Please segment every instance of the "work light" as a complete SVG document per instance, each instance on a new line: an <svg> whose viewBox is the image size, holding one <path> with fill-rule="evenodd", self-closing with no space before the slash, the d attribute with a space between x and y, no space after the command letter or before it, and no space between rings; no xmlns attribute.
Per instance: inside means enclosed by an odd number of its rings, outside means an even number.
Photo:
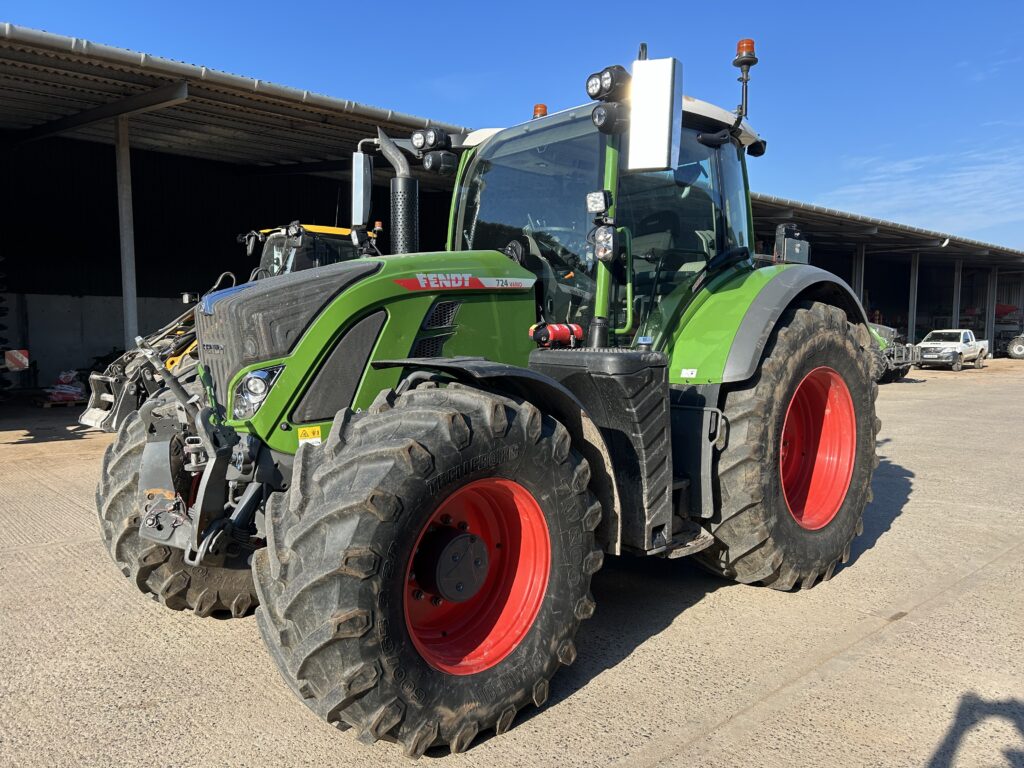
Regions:
<svg viewBox="0 0 1024 768"><path fill-rule="evenodd" d="M612 198L612 193L608 190L598 190L598 191L587 193L586 198L586 205L588 213L599 215L606 213L611 206Z"/></svg>
<svg viewBox="0 0 1024 768"><path fill-rule="evenodd" d="M424 148L425 144L425 133L422 131L417 131L412 134L411 139L412 144L415 149L420 150Z"/></svg>
<svg viewBox="0 0 1024 768"><path fill-rule="evenodd" d="M592 116L593 123L601 133L610 134L622 134L628 129L629 121L628 107L619 101L599 104L593 109Z"/></svg>
<svg viewBox="0 0 1024 768"><path fill-rule="evenodd" d="M423 168L430 172L436 173L442 176L449 176L454 174L458 167L458 158L456 154L452 152L443 150L437 150L426 153L423 158Z"/></svg>
<svg viewBox="0 0 1024 768"><path fill-rule="evenodd" d="M617 252L617 234L614 226L607 225L597 227L594 231L595 256L598 260L604 263L609 263L615 259Z"/></svg>
<svg viewBox="0 0 1024 768"><path fill-rule="evenodd" d="M597 73L591 74L586 81L586 90L589 98L604 101L615 101L624 97L628 84L632 78L626 69L620 65L613 65Z"/></svg>

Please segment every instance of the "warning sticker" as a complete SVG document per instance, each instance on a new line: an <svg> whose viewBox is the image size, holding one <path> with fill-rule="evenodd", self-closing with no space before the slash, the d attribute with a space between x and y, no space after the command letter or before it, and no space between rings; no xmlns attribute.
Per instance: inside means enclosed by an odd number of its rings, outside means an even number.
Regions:
<svg viewBox="0 0 1024 768"><path fill-rule="evenodd" d="M697 369L682 369L681 374L681 378L687 379L696 378L698 373Z"/></svg>
<svg viewBox="0 0 1024 768"><path fill-rule="evenodd" d="M321 426L311 426L309 427L300 427L298 430L298 439L300 444L307 443L311 443L315 445L321 444Z"/></svg>

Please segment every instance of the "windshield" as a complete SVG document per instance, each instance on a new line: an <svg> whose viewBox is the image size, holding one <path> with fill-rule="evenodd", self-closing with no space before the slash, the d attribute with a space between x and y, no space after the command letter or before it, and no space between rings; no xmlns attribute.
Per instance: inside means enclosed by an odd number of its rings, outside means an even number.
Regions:
<svg viewBox="0 0 1024 768"><path fill-rule="evenodd" d="M550 322L587 322L591 316L595 288L593 246L590 239L595 217L586 210L586 193L605 188L605 160L610 139L598 132L590 119L592 104L502 131L480 148L470 163L458 193L459 205L453 241L454 250L489 249L504 251L538 275L538 300L541 318ZM697 128L685 128L682 133L677 167L663 172L627 173L628 134L623 140L617 188L614 192L615 222L633 255L634 295L632 308L638 335L654 337L657 349L663 332L691 295L691 286L710 258L734 247L751 247L747 192L742 148L730 141L717 148L699 143ZM625 263L613 264L612 318L623 326L627 312ZM633 332L618 334L624 342L633 337Z"/></svg>
<svg viewBox="0 0 1024 768"><path fill-rule="evenodd" d="M259 278L294 272L356 258L355 248L345 236L305 232L300 238L289 238L283 231L268 235L264 245L259 266Z"/></svg>
<svg viewBox="0 0 1024 768"><path fill-rule="evenodd" d="M927 334L923 341L924 342L959 342L961 338L961 334L959 332L947 331L934 331Z"/></svg>
<svg viewBox="0 0 1024 768"><path fill-rule="evenodd" d="M551 322L584 322L589 318L595 285L593 275L593 249L586 238L593 227L593 215L586 211L586 194L602 188L604 138L592 125L589 109L579 109L506 130L483 147L472 160L462 187L454 246L455 250L490 249L504 251L540 277L539 300L544 318Z"/></svg>

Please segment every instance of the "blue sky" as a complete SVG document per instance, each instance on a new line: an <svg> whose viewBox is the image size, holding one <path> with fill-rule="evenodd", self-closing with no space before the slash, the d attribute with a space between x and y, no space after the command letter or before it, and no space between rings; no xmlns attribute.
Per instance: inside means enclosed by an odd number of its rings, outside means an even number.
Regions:
<svg viewBox="0 0 1024 768"><path fill-rule="evenodd" d="M652 56L674 55L683 62L686 93L732 109L740 96L731 60L738 37L754 37L761 63L752 71L750 121L768 141L767 155L750 161L752 189L1024 249L1024 231L1024 2L900 2L719 3L697 2L570 3L521 1L513 3L395 2L380 5L318 2L166 3L6 0L0 7L0 21L34 27L474 127L506 125L528 118L535 102L546 102L552 110L584 102L583 82L587 73L612 63L630 64L640 40L648 42Z"/></svg>

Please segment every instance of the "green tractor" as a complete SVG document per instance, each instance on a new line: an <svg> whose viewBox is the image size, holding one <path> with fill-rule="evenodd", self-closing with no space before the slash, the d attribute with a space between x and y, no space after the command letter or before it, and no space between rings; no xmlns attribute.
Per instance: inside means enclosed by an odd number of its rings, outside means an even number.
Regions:
<svg viewBox="0 0 1024 768"><path fill-rule="evenodd" d="M321 718L365 742L397 740L413 758L434 746L463 752L482 731L506 732L522 707L544 705L553 675L577 658L576 631L596 610L589 584L607 555L693 557L724 578L788 591L828 581L848 556L871 494L877 426L868 323L850 287L829 273L799 263L755 267L745 159L766 147L745 121L746 95L736 114L682 96L681 68L675 59L648 59L643 48L631 72L615 65L587 78L588 104L502 130L451 136L431 127L398 142L383 134L361 143L353 164L353 213L358 241L365 233L370 159L379 151L392 167L392 255L355 260L259 281L244 290L208 294L197 308L195 325L204 392L191 396L158 370L168 387L126 418L105 457L97 499L103 535L113 559L137 586L171 608L241 616L253 608L269 652L294 693ZM410 160L431 172L457 174L446 251L417 254L417 191ZM755 59L752 41L742 41L735 61L744 82Z"/></svg>
<svg viewBox="0 0 1024 768"><path fill-rule="evenodd" d="M920 349L915 345L906 343L895 328L871 322L868 328L873 340L872 355L873 377L877 383L883 384L896 382L906 377L912 367L920 362Z"/></svg>

